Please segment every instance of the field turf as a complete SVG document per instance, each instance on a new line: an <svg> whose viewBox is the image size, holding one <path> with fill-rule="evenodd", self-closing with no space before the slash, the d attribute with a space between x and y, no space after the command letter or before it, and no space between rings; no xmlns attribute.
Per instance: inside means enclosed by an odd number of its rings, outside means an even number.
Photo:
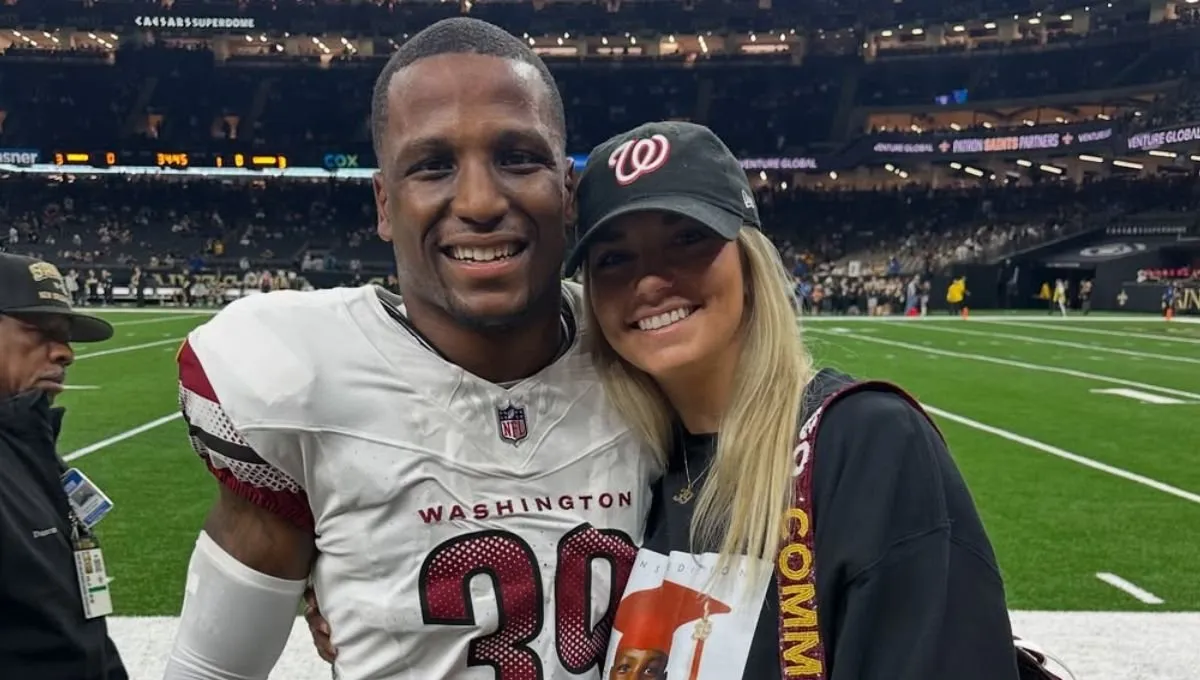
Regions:
<svg viewBox="0 0 1200 680"><path fill-rule="evenodd" d="M940 317L917 321L828 318L805 320L806 338L818 364L898 383L912 392L935 416L971 489L997 552L1012 609L1041 612L1191 612L1183 618L1106 618L1118 637L1121 621L1129 621L1129 636L1146 630L1143 621L1176 621L1154 636L1197 675L1195 641L1169 639L1200 632L1200 496L1200 324L1146 317L1098 315L1066 319L1034 314L1019 316ZM175 350L188 331L207 317L203 313L106 311L117 327L117 337L102 345L78 347L79 360L70 372L71 389L59 401L69 409L59 449L111 496L116 508L100 527L118 616L174 616L179 612L187 557L216 487L186 443L184 425L176 416ZM1166 664L1137 673L1112 668L1118 661L1067 657L1072 665L1101 671L1080 678L1200 678ZM118 619L113 627L120 646L129 622ZM1068 652L1091 656L1085 639ZM1098 622L1063 614L1054 621Z"/></svg>

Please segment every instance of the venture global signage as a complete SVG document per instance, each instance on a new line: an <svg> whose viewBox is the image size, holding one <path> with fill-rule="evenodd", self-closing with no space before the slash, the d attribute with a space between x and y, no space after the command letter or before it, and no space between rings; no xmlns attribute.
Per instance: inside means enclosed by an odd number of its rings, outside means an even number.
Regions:
<svg viewBox="0 0 1200 680"><path fill-rule="evenodd" d="M1102 146L1110 148L1116 131L1111 124L1086 124L1070 126L1055 126L1051 128L1023 128L1024 132L1014 133L1009 130L998 130L925 134L890 134L870 136L850 147L843 162L849 164L915 157L932 160L971 156L975 157L993 154L1047 151L1084 151Z"/></svg>
<svg viewBox="0 0 1200 680"><path fill-rule="evenodd" d="M1200 139L1200 123L1188 123L1190 124L1130 135L1127 139L1126 146L1128 151L1146 151L1176 144L1192 142Z"/></svg>

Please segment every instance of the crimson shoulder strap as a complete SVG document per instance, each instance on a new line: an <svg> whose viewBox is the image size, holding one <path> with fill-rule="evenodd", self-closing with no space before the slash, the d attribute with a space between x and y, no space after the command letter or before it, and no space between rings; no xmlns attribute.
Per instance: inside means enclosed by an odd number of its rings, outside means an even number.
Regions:
<svg viewBox="0 0 1200 680"><path fill-rule="evenodd" d="M813 455L817 434L823 415L834 403L851 394L867 391L882 391L897 394L923 412L915 400L900 388L885 382L854 382L848 376L823 371L810 383L803 401L805 405L796 446L793 452L793 507L787 511L784 528L785 540L775 566L779 600L780 677L784 680L825 680L827 676L825 650L818 623L818 604L816 598L816 569L812 495Z"/></svg>

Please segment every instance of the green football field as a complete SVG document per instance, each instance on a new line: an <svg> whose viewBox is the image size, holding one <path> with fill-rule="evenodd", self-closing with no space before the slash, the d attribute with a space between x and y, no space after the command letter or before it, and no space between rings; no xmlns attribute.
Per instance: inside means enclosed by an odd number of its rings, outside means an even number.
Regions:
<svg viewBox="0 0 1200 680"><path fill-rule="evenodd" d="M909 389L935 416L974 495L998 555L1012 610L1100 612L1200 612L1200 324L1149 317L1101 316L1068 319L1032 314L915 320L813 319L804 321L808 343L819 365L836 367L859 376L891 380ZM116 508L99 528L110 570L117 615L174 616L180 608L185 568L196 535L216 488L187 443L184 426L176 415L175 350L188 331L207 316L162 310L105 313L116 325L117 337L103 345L83 346L69 377L72 388L59 401L69 409L59 449L111 496Z"/></svg>

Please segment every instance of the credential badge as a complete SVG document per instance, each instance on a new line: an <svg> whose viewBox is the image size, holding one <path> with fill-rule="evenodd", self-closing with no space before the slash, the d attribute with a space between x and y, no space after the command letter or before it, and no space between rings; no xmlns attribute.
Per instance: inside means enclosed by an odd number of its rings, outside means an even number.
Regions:
<svg viewBox="0 0 1200 680"><path fill-rule="evenodd" d="M501 439L510 443L516 444L525 439L528 434L527 422L525 408L511 405L498 409L498 415L499 431Z"/></svg>

